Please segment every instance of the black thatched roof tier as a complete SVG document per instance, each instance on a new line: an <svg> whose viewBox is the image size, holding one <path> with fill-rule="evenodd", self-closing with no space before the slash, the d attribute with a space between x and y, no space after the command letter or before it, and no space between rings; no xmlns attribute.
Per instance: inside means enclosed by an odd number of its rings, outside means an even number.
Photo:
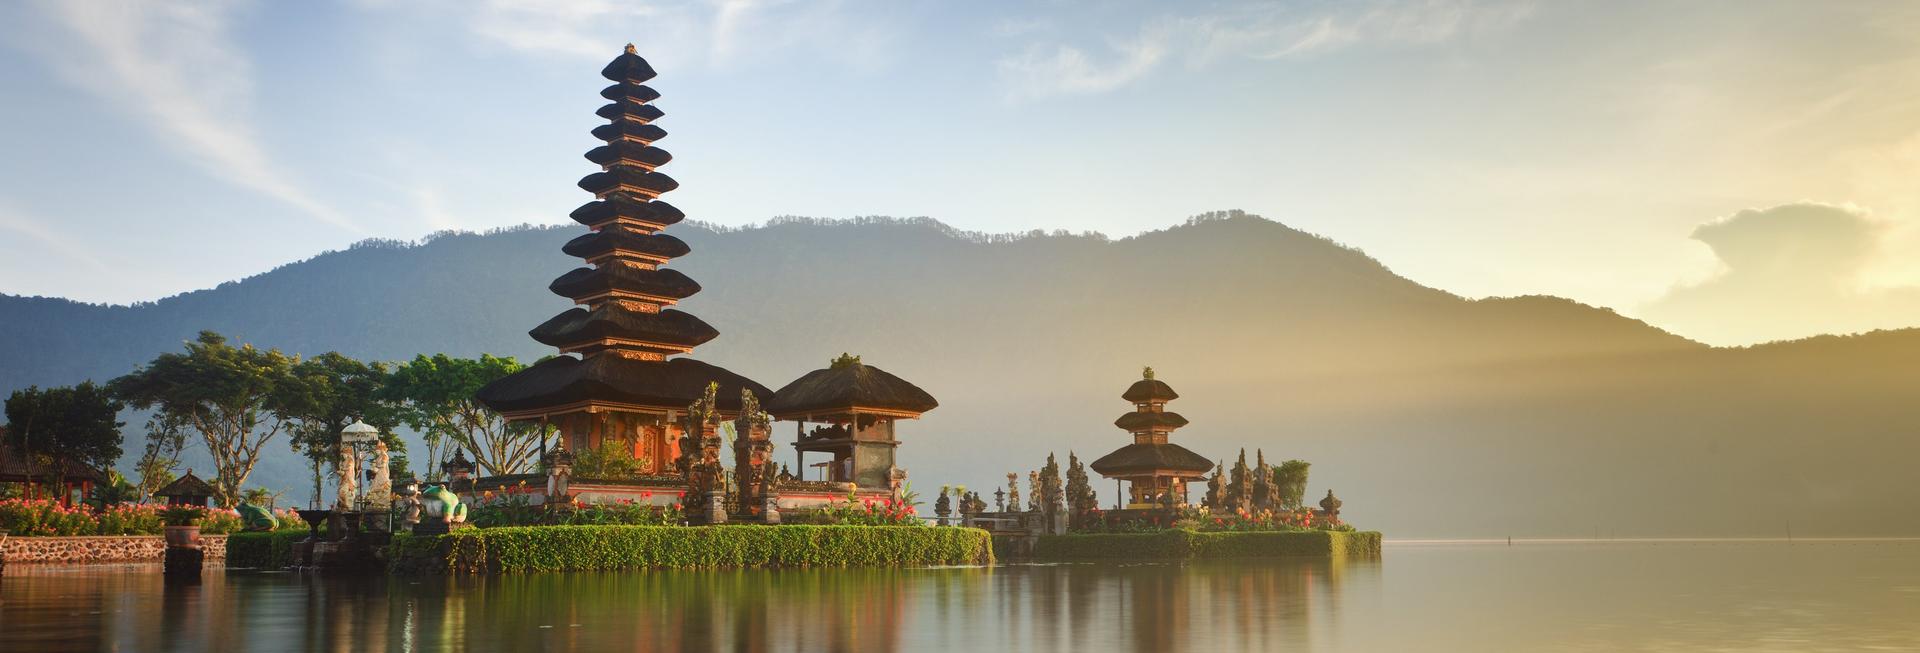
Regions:
<svg viewBox="0 0 1920 653"><path fill-rule="evenodd" d="M679 185L677 181L662 173L651 171L639 166L627 165L616 165L607 170L587 175L578 182L578 186L584 190L599 195L617 191L630 192L645 195L657 195L676 189Z"/></svg>
<svg viewBox="0 0 1920 653"><path fill-rule="evenodd" d="M771 392L758 383L720 367L687 358L658 361L638 360L603 353L582 359L566 356L552 358L488 384L475 397L495 411L518 412L566 406L588 401L594 401L681 410L701 396L710 381L720 384L715 402L722 411L739 411L741 388L751 389L759 397L771 396Z"/></svg>
<svg viewBox="0 0 1920 653"><path fill-rule="evenodd" d="M563 246L563 252L571 256L588 259L597 258L616 251L620 251L655 259L669 259L682 256L692 251L684 241L670 235L652 233L617 224L574 238Z"/></svg>
<svg viewBox="0 0 1920 653"><path fill-rule="evenodd" d="M776 415L789 415L849 409L854 407L918 413L924 413L938 406L937 400L920 388L879 368L857 363L816 370L805 375L781 388L766 405L766 411Z"/></svg>
<svg viewBox="0 0 1920 653"><path fill-rule="evenodd" d="M664 116L664 112L654 105L622 100L610 103L603 106L596 111L596 115L611 121L626 119L637 120L641 122L650 122Z"/></svg>
<svg viewBox="0 0 1920 653"><path fill-rule="evenodd" d="M662 139L667 135L666 130L653 124L622 120L599 126L593 129L591 133L595 137L603 141L632 140L648 143Z"/></svg>
<svg viewBox="0 0 1920 653"><path fill-rule="evenodd" d="M1147 430L1156 427L1163 427L1167 429L1175 429L1188 425L1188 420L1179 414L1170 412L1130 412L1123 415L1114 422L1116 426L1131 432Z"/></svg>
<svg viewBox="0 0 1920 653"><path fill-rule="evenodd" d="M708 342L719 335L716 329L691 314L667 308L657 313L637 310L616 302L606 302L590 310L577 307L564 312L528 332L536 341L563 349L609 339L619 339L690 348Z"/></svg>
<svg viewBox="0 0 1920 653"><path fill-rule="evenodd" d="M1135 443L1123 447L1093 462L1088 466L1096 472L1108 476L1150 472L1156 470L1171 470L1204 473L1213 469L1215 465L1206 458L1179 445L1168 443L1153 444Z"/></svg>
<svg viewBox="0 0 1920 653"><path fill-rule="evenodd" d="M611 101L628 101L642 103L650 102L659 98L660 94L649 86L631 83L619 83L604 88L599 94L604 98Z"/></svg>
<svg viewBox="0 0 1920 653"><path fill-rule="evenodd" d="M686 298L700 291L700 285L677 270L667 269L649 269L615 259L595 268L577 268L561 276L550 284L550 290L556 294L576 300L617 291L677 300Z"/></svg>
<svg viewBox="0 0 1920 653"><path fill-rule="evenodd" d="M601 72L602 76L612 81L624 83L641 84L657 76L657 72L651 67L649 63L637 54L635 49L630 43L624 52L608 64Z"/></svg>
<svg viewBox="0 0 1920 653"><path fill-rule="evenodd" d="M190 470L181 477L153 492L153 496L168 497L211 496L215 494L214 489L206 482L195 475Z"/></svg>
<svg viewBox="0 0 1920 653"><path fill-rule="evenodd" d="M642 196L619 193L613 193L598 201L586 203L576 209L569 215L572 219L588 226L598 226L618 219L622 219L664 227L680 222L685 218L685 214L670 204L659 200L649 201Z"/></svg>
<svg viewBox="0 0 1920 653"><path fill-rule="evenodd" d="M671 161L672 155L666 150L631 141L616 141L606 145L595 148L584 155L586 159L604 167L620 164L628 164L650 169L663 165Z"/></svg>
<svg viewBox="0 0 1920 653"><path fill-rule="evenodd" d="M1122 398L1128 401L1138 403L1156 401L1169 401L1180 397L1166 383L1152 378L1145 378L1134 383L1123 393Z"/></svg>

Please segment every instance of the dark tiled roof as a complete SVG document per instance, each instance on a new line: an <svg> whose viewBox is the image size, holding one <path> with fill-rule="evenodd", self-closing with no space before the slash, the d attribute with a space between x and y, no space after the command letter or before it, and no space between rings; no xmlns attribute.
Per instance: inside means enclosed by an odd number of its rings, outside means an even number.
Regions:
<svg viewBox="0 0 1920 653"><path fill-rule="evenodd" d="M1143 430L1157 426L1172 428L1181 428L1189 423L1181 414L1169 412L1130 412L1123 415L1115 421L1115 425L1130 432Z"/></svg>
<svg viewBox="0 0 1920 653"><path fill-rule="evenodd" d="M476 393L478 399L496 411L517 411L560 406L588 400L596 400L666 408L684 408L701 396L709 382L719 382L716 403L723 412L740 410L740 390L745 387L761 397L771 396L772 392L758 383L720 367L687 358L677 358L665 361L636 360L610 354L602 354L583 359L566 356L553 358L492 382Z"/></svg>
<svg viewBox="0 0 1920 653"><path fill-rule="evenodd" d="M664 259L680 257L692 251L686 243L675 237L663 234L652 234L622 225L614 225L577 237L563 246L563 253L585 259L590 259L605 255L615 250L619 250Z"/></svg>
<svg viewBox="0 0 1920 653"><path fill-rule="evenodd" d="M647 170L639 166L629 165L617 165L607 170L590 174L584 177L578 182L578 186L584 190L599 195L618 189L625 190L637 189L659 194L668 192L678 188L678 182L666 174Z"/></svg>
<svg viewBox="0 0 1920 653"><path fill-rule="evenodd" d="M1091 463L1089 467L1097 472L1107 476L1160 469L1167 469L1202 473L1214 469L1214 463L1196 453L1176 444L1166 443L1157 444L1135 443L1121 448Z"/></svg>
<svg viewBox="0 0 1920 653"><path fill-rule="evenodd" d="M611 166L623 162L636 165L659 167L671 161L672 155L665 150L645 144L625 140L613 142L593 149L585 154L585 158L598 165Z"/></svg>
<svg viewBox="0 0 1920 653"><path fill-rule="evenodd" d="M604 105L595 112L598 116L612 121L626 118L649 122L664 116L664 112L656 106L628 100L621 100Z"/></svg>
<svg viewBox="0 0 1920 653"><path fill-rule="evenodd" d="M1130 402L1169 401L1180 397L1167 384L1156 379L1146 378L1134 383L1123 393L1122 398Z"/></svg>
<svg viewBox="0 0 1920 653"><path fill-rule="evenodd" d="M717 330L693 315L673 309L666 309L656 313L635 310L615 302L606 302L590 310L577 307L557 315L529 332L536 341L556 347L565 347L613 338L692 347L708 342L719 335Z"/></svg>
<svg viewBox="0 0 1920 653"><path fill-rule="evenodd" d="M663 226L675 224L685 219L685 214L667 202L658 200L650 201L641 196L622 193L613 193L601 200L587 203L575 209L570 215L573 220L589 226L599 225L619 218Z"/></svg>
<svg viewBox="0 0 1920 653"><path fill-rule="evenodd" d="M154 496L166 497L211 496L216 493L208 483L195 476L190 469L187 473L153 493Z"/></svg>
<svg viewBox="0 0 1920 653"><path fill-rule="evenodd" d="M58 470L53 465L35 462L20 454L4 442L6 430L0 427L0 478L8 482L20 482L30 478L37 482L51 482L58 474ZM65 475L70 481L89 480L98 483L105 483L109 477L105 472L74 461L58 461L64 467Z"/></svg>
<svg viewBox="0 0 1920 653"><path fill-rule="evenodd" d="M657 76L657 73L646 60L638 55L630 44L625 52L614 59L601 71L602 76L612 81L623 83L641 84Z"/></svg>
<svg viewBox="0 0 1920 653"><path fill-rule="evenodd" d="M605 88L599 93L603 98L614 101L650 102L660 97L659 93L651 87L635 83L618 83Z"/></svg>
<svg viewBox="0 0 1920 653"><path fill-rule="evenodd" d="M560 296L577 299L616 290L679 300L700 292L701 285L674 269L650 269L616 260L595 268L578 268L563 275L550 284L550 290Z"/></svg>
<svg viewBox="0 0 1920 653"><path fill-rule="evenodd" d="M784 415L858 407L924 413L938 406L937 400L920 388L896 376L878 368L861 364L854 364L815 370L788 384L776 392L766 406L769 413Z"/></svg>

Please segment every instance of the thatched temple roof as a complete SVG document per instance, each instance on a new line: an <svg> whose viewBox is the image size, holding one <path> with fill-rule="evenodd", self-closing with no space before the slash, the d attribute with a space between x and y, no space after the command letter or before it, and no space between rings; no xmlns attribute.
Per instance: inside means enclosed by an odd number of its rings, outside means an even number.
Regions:
<svg viewBox="0 0 1920 653"><path fill-rule="evenodd" d="M917 413L924 413L938 406L937 400L919 387L879 368L858 363L851 363L812 371L778 390L766 406L767 412L780 416L827 412L858 408Z"/></svg>

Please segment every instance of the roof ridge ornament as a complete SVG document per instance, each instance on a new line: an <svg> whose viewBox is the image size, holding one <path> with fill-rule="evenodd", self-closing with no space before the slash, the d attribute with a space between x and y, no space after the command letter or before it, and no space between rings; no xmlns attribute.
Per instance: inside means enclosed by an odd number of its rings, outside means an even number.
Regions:
<svg viewBox="0 0 1920 653"><path fill-rule="evenodd" d="M627 54L637 54L637 50L635 44L630 42L624 46L624 52Z"/></svg>
<svg viewBox="0 0 1920 653"><path fill-rule="evenodd" d="M1151 380L1155 378L1155 374L1154 369L1150 366L1145 366L1143 370L1143 379Z"/></svg>

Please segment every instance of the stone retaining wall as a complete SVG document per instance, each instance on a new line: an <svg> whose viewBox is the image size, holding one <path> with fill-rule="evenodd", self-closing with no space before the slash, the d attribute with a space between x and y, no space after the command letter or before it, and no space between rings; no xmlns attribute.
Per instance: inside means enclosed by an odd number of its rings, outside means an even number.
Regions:
<svg viewBox="0 0 1920 653"><path fill-rule="evenodd" d="M165 548L164 536L147 536L6 537L0 544L0 559L9 564L86 564L140 562L160 562ZM202 547L208 560L224 559L226 539L225 535L202 535Z"/></svg>

